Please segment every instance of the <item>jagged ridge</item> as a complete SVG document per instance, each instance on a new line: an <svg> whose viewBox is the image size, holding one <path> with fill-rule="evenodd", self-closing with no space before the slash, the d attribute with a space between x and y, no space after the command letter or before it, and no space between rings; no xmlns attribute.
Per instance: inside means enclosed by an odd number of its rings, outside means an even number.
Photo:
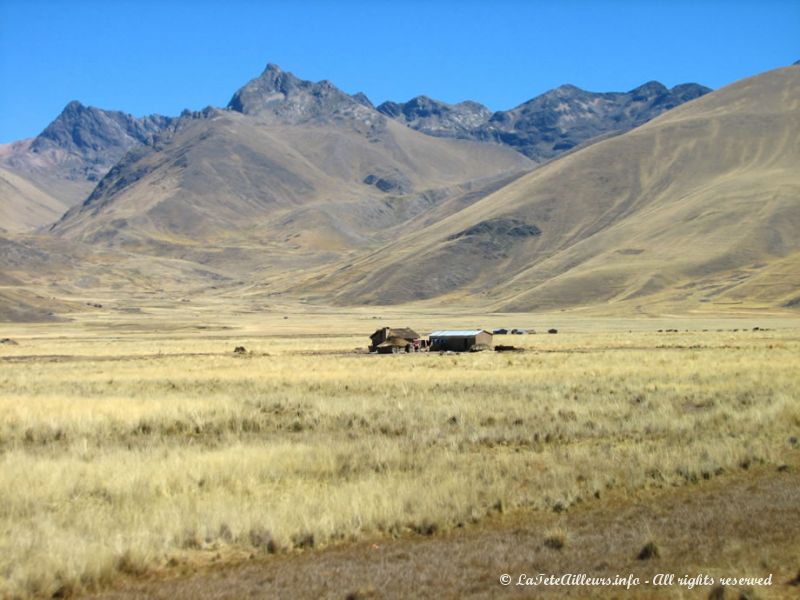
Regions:
<svg viewBox="0 0 800 600"><path fill-rule="evenodd" d="M670 109L710 92L710 88L692 83L678 85L669 89L654 80L627 92L596 93L586 91L572 85L564 85L530 100L511 110L492 113L485 107L477 103L468 101L453 105L420 96L405 103L385 102L378 106L378 111L424 133L436 136L499 142L508 145L537 161L547 160L590 140L604 135L626 131L642 124Z"/></svg>

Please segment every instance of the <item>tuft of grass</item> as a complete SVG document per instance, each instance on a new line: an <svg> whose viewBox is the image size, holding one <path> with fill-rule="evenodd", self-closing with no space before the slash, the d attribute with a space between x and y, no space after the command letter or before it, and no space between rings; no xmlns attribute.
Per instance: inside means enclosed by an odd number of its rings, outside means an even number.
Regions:
<svg viewBox="0 0 800 600"><path fill-rule="evenodd" d="M724 585L718 585L711 589L708 595L708 600L725 600L726 596L726 589Z"/></svg>
<svg viewBox="0 0 800 600"><path fill-rule="evenodd" d="M553 550L561 550L567 545L567 533L563 528L559 527L552 529L545 533L544 542L544 546Z"/></svg>
<svg viewBox="0 0 800 600"><path fill-rule="evenodd" d="M649 560L660 557L660 553L658 547L653 541L650 541L645 544L637 555L637 559L642 561Z"/></svg>
<svg viewBox="0 0 800 600"><path fill-rule="evenodd" d="M371 586L363 588L360 588L357 590L349 592L345 596L345 600L367 600L380 597L380 595L374 587Z"/></svg>

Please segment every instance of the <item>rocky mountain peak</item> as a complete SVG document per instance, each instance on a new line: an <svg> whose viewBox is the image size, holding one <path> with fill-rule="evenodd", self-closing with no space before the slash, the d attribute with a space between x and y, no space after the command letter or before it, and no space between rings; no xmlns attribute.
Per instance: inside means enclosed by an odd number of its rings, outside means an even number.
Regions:
<svg viewBox="0 0 800 600"><path fill-rule="evenodd" d="M366 107L373 109L375 108L374 104L370 100L367 95L362 92L358 92L352 96L354 100Z"/></svg>
<svg viewBox="0 0 800 600"><path fill-rule="evenodd" d="M468 101L453 105L423 96L418 96L404 103L385 102L377 107L378 112L429 135L499 142L511 146L534 160L549 159L591 139L608 133L626 130L639 125L669 109L707 93L710 89L694 84L683 84L670 90L658 81L649 81L628 92L594 93L570 84L562 85L533 98L510 110L492 113L483 105Z"/></svg>
<svg viewBox="0 0 800 600"><path fill-rule="evenodd" d="M89 109L77 100L72 100L66 105L62 111L61 115L68 114L73 114L78 113Z"/></svg>
<svg viewBox="0 0 800 600"><path fill-rule="evenodd" d="M668 94L669 92L668 88L658 81L650 81L633 89L629 93L634 101L642 101Z"/></svg>
<svg viewBox="0 0 800 600"><path fill-rule="evenodd" d="M106 151L110 148L122 147L126 149L138 143L145 143L156 133L169 126L175 119L158 115L151 115L140 118L118 111L108 111L84 105L74 100L67 104L58 117L47 126L32 144L33 152L42 151L55 147L71 152L80 154L93 151Z"/></svg>
<svg viewBox="0 0 800 600"><path fill-rule="evenodd" d="M469 138L471 130L485 122L491 114L488 108L476 102L466 101L456 104L450 104L436 100L424 95L420 95L404 103L385 102L377 107L378 112L398 120L415 129L430 135L442 137L458 137Z"/></svg>
<svg viewBox="0 0 800 600"><path fill-rule="evenodd" d="M259 77L253 79L235 93L228 104L227 109L245 114L274 119L282 123L291 124L315 122L346 121L360 128L364 126L372 128L384 125L383 117L375 113L369 101L363 94L351 96L337 88L334 84L327 80L313 82L300 79L291 73L284 71L275 64L270 63Z"/></svg>
<svg viewBox="0 0 800 600"><path fill-rule="evenodd" d="M564 96L568 96L572 95L585 93L586 91L572 84L563 84L542 95Z"/></svg>
<svg viewBox="0 0 800 600"><path fill-rule="evenodd" d="M712 89L696 83L686 83L677 85L670 89L670 93L682 102L685 102L699 97L712 91Z"/></svg>
<svg viewBox="0 0 800 600"><path fill-rule="evenodd" d="M278 66L270 62L261 75L253 80L259 82L259 90L266 91L278 92L286 94L297 88L302 82L291 73L285 72Z"/></svg>
<svg viewBox="0 0 800 600"><path fill-rule="evenodd" d="M68 170L66 178L77 181L83 180L96 181L131 148L137 145L151 143L155 137L175 124L177 119L156 115L151 115L139 118L120 111L108 111L86 105L74 100L67 104L60 114L32 142L30 149L31 153L51 155Z"/></svg>

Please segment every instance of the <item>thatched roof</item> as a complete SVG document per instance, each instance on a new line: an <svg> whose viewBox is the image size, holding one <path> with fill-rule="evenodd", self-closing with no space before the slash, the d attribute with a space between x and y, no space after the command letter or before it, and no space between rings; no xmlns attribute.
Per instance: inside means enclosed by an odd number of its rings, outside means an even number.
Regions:
<svg viewBox="0 0 800 600"><path fill-rule="evenodd" d="M417 339L420 337L418 333L413 330L409 328L394 328L390 330L388 337L395 337L402 338L408 340L412 340Z"/></svg>
<svg viewBox="0 0 800 600"><path fill-rule="evenodd" d="M394 337L409 340L419 339L419 334L410 328L390 328L386 336L387 340ZM381 328L371 335L370 338L381 337L384 328Z"/></svg>
<svg viewBox="0 0 800 600"><path fill-rule="evenodd" d="M378 348L389 347L395 346L405 348L409 344L409 340L404 338L398 337L391 337L377 346Z"/></svg>

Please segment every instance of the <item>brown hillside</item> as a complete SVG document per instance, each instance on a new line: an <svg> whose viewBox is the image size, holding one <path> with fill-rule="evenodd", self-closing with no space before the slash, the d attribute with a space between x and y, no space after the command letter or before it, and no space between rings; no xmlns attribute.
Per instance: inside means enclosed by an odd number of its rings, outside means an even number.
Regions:
<svg viewBox="0 0 800 600"><path fill-rule="evenodd" d="M295 254L352 250L462 191L458 184L470 179L491 183L492 178L531 168L530 161L511 150L496 145L431 138L376 115L382 124L365 133L347 123L321 122L282 124L231 111L216 111L207 118L199 119L183 129L161 151L143 147L130 154L108 174L85 204L70 210L52 231L63 238L137 249L160 255L217 245Z"/></svg>
<svg viewBox="0 0 800 600"><path fill-rule="evenodd" d="M43 224L57 220L67 210L68 205L39 187L33 182L21 175L3 167L0 167L0 222L5 230L9 232L19 232L33 229Z"/></svg>
<svg viewBox="0 0 800 600"><path fill-rule="evenodd" d="M800 243L795 233L800 227L800 147L800 67L789 67L746 79L680 107L635 130L550 163L451 216L333 273L302 290L345 304L390 303L428 299L454 299L499 310L531 310L603 304L605 310L695 309L701 306L722 310L735 306L783 306L796 304L800 295Z"/></svg>

